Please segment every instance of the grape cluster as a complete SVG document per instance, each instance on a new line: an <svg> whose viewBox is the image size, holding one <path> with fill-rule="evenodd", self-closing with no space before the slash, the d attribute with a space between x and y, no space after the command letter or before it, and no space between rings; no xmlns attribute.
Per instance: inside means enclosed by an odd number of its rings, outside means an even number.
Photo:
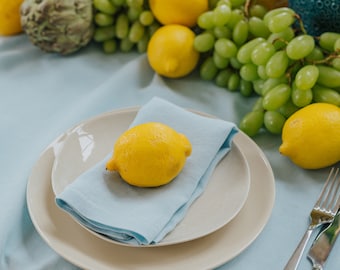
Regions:
<svg viewBox="0 0 340 270"><path fill-rule="evenodd" d="M154 17L148 6L148 1L140 0L93 0L95 12L94 19L95 25L94 40L102 45L103 51L106 53L115 53L118 49L123 52L128 52L135 48L141 53L146 52L148 42L152 34L158 29L160 25Z"/></svg>
<svg viewBox="0 0 340 270"><path fill-rule="evenodd" d="M290 7L282 7L267 11L263 5L253 4L248 0L220 0L215 2L210 10L202 14L198 20L199 31L195 39L194 47L201 53L200 76L205 80L212 80L218 85L232 91L238 91L245 96L259 96L254 105L241 121L239 125L241 129L250 136L256 135L263 127L273 134L280 134L285 121L291 114L313 102L323 102L330 103L340 106L340 34L327 32L315 38L307 33L299 16Z"/></svg>

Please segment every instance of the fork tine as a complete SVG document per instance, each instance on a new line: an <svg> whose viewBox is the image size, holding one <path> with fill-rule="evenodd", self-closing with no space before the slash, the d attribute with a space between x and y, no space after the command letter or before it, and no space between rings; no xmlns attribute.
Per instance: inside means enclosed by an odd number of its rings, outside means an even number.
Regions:
<svg viewBox="0 0 340 270"><path fill-rule="evenodd" d="M321 209L322 208L329 210L327 211L332 213L336 213L339 207L339 198L340 180L337 181L336 177L337 177L339 170L339 168L335 169L336 168L332 168L330 172L326 182L319 199L317 203ZM326 192L327 192L326 196L324 196ZM322 203L320 202L323 201Z"/></svg>
<svg viewBox="0 0 340 270"><path fill-rule="evenodd" d="M333 177L332 181L332 185L328 195L330 196L327 198L328 204L325 208L332 212L336 212L337 210L336 208L337 204L337 202L336 204L339 194L338 196L339 186L339 180L338 183L336 179L339 169L337 168ZM332 191L333 193L331 197L331 195Z"/></svg>
<svg viewBox="0 0 340 270"><path fill-rule="evenodd" d="M317 201L316 200L315 207L324 207L324 201L323 204L322 202L324 198L325 196L326 191L327 193L326 197L328 197L330 190L332 190L332 188L334 184L334 182L333 181L330 188L328 188L331 180L332 174L333 176L334 167L332 167L330 172L328 176L320 194ZM322 205L320 204L322 203Z"/></svg>
<svg viewBox="0 0 340 270"><path fill-rule="evenodd" d="M339 210L340 204L340 196L339 192L340 186L340 177L339 175L338 180L336 191L334 194L334 202L336 199L336 201L334 205L333 211L336 212ZM339 170L339 168L337 168L334 178L336 178L338 174Z"/></svg>

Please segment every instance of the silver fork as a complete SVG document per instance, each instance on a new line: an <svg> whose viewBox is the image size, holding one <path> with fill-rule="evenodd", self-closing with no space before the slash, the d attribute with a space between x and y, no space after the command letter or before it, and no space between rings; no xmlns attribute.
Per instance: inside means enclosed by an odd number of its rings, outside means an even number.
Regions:
<svg viewBox="0 0 340 270"><path fill-rule="evenodd" d="M319 197L312 210L310 214L310 224L308 228L294 252L283 270L296 270L306 246L309 239L313 231L313 230L326 223L331 223L334 219L340 205L340 177L336 179L339 169L332 168L330 172Z"/></svg>

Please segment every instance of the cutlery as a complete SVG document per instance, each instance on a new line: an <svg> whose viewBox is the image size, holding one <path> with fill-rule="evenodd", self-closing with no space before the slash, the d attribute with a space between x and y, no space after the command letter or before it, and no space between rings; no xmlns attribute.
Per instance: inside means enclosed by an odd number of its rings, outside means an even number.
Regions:
<svg viewBox="0 0 340 270"><path fill-rule="evenodd" d="M314 206L310 214L310 224L297 247L283 270L296 270L299 263L308 241L311 235L314 230L322 225L327 223L331 223L334 219L339 208L340 202L340 196L339 192L340 182L340 177L336 179L339 169L332 168L317 201Z"/></svg>
<svg viewBox="0 0 340 270"><path fill-rule="evenodd" d="M310 259L313 265L313 270L323 270L324 265L331 251L337 237L340 232L340 213L339 211L333 222L320 232L310 249L307 257Z"/></svg>

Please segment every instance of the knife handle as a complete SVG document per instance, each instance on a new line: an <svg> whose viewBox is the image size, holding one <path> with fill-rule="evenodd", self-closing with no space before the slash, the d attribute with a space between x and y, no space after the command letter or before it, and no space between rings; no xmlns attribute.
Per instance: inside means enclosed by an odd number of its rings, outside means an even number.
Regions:
<svg viewBox="0 0 340 270"><path fill-rule="evenodd" d="M334 245L335 241L337 237L340 232L340 220L339 218L340 214L338 213L333 222L327 226L326 225L316 238L311 247L307 256L313 264L313 269L318 270L322 270L325 263Z"/></svg>

